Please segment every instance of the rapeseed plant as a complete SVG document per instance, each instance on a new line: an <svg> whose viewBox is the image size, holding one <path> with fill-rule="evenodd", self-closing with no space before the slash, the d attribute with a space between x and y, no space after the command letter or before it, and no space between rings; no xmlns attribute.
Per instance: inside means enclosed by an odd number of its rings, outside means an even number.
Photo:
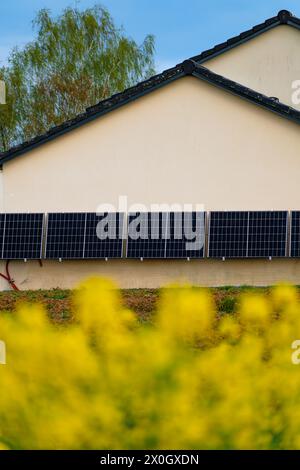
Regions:
<svg viewBox="0 0 300 470"><path fill-rule="evenodd" d="M235 315L218 315L211 297L206 290L175 286L163 291L156 316L151 324L141 324L133 313L122 306L118 289L107 280L93 279L83 284L75 293L75 321L65 329L51 325L42 306L20 306L15 314L1 313L0 318L0 339L6 342L7 365L0 365L0 449L245 449L300 449L300 370L291 361L291 343L300 337L300 309L296 289L285 285L274 288L270 296L247 295L242 297Z"/></svg>

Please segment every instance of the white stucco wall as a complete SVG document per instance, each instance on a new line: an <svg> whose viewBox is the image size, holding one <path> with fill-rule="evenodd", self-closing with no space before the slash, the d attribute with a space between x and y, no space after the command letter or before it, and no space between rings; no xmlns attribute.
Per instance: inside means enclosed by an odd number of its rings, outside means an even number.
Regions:
<svg viewBox="0 0 300 470"><path fill-rule="evenodd" d="M22 290L31 289L72 288L77 286L84 280L90 277L99 276L111 279L121 288L156 288L174 283L187 283L200 286L241 285L265 286L287 281L294 284L300 284L300 259L291 260L287 259L259 260L224 260L226 261L208 259L202 260L162 260L143 260L122 260L81 261L69 260L61 262L44 260L42 268L37 261L11 261L10 266L10 272L17 285ZM0 263L0 268L3 273L3 263ZM3 288L9 288L7 284Z"/></svg>
<svg viewBox="0 0 300 470"><path fill-rule="evenodd" d="M292 102L292 82L296 80L300 80L300 31L291 26L285 25L280 25L234 48L229 51L203 63L202 65L217 73L269 96L277 97L283 102L300 110L300 104L296 104Z"/></svg>

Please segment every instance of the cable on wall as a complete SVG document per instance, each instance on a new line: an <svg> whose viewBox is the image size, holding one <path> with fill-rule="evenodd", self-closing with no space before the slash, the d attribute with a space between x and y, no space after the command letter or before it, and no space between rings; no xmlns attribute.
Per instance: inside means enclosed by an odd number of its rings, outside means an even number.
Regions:
<svg viewBox="0 0 300 470"><path fill-rule="evenodd" d="M5 270L6 270L6 274L0 273L0 276L6 280L12 288L13 290L18 291L20 290L17 286L14 281L11 277L9 269L9 266L10 260L7 260Z"/></svg>

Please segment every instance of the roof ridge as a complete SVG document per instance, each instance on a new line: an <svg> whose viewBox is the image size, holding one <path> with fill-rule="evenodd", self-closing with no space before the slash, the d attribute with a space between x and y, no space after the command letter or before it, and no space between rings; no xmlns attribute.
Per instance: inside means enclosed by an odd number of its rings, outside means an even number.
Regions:
<svg viewBox="0 0 300 470"><path fill-rule="evenodd" d="M201 63L204 61L214 57L240 44L245 42L262 33L268 30L280 25L287 24L294 27L300 28L300 19L287 10L280 10L277 15L266 20L264 22L254 26L250 29L243 32L233 37L222 43L220 43L211 48L206 50L199 54L190 58L197 62Z"/></svg>

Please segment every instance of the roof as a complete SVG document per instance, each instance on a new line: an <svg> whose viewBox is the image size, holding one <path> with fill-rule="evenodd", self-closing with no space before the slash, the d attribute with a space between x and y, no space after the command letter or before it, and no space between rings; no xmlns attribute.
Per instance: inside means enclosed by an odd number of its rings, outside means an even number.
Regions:
<svg viewBox="0 0 300 470"><path fill-rule="evenodd" d="M296 17L290 12L287 10L281 10L277 15L252 28L251 29L241 33L237 36L233 37L229 39L225 42L219 44L208 50L204 51L200 54L191 58L200 64L239 45L244 43L269 30L281 25L288 25L300 29L300 19Z"/></svg>
<svg viewBox="0 0 300 470"><path fill-rule="evenodd" d="M244 33L208 51L204 52L200 55L187 60L126 90L100 102L97 104L88 108L82 113L58 126L52 128L45 133L12 148L5 152L0 153L0 165L35 148L40 145L49 141L88 122L106 114L159 88L182 77L189 75L207 82L235 95L271 111L300 125L300 111L286 105L271 97L266 96L242 85L217 74L202 66L201 62L238 44L255 36L271 28L280 24L290 24L300 29L300 19L293 17L287 10L282 10L276 17L272 18Z"/></svg>

